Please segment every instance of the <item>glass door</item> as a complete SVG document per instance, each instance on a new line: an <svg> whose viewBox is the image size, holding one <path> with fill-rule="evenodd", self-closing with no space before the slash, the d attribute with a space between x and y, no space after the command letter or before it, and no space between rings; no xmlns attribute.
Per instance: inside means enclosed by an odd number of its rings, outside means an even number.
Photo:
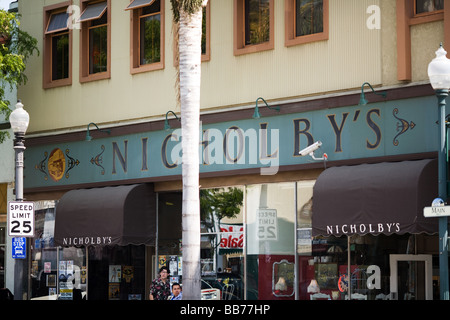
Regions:
<svg viewBox="0 0 450 320"><path fill-rule="evenodd" d="M432 255L390 255L390 268L391 272L390 279L391 300L433 300L432 279Z"/></svg>

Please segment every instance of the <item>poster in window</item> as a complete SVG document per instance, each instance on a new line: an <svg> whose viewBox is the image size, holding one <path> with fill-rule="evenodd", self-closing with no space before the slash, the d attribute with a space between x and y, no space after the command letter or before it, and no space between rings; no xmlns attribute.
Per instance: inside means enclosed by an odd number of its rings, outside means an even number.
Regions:
<svg viewBox="0 0 450 320"><path fill-rule="evenodd" d="M158 270L162 267L166 267L167 265L167 257L165 255L161 255L159 256L158 265Z"/></svg>
<svg viewBox="0 0 450 320"><path fill-rule="evenodd" d="M320 288L323 289L336 289L338 286L338 268L337 264L332 263L328 263L326 264L318 264L317 267L317 276L318 274L317 280Z"/></svg>
<svg viewBox="0 0 450 320"><path fill-rule="evenodd" d="M46 278L46 286L49 287L56 287L56 275L54 274L48 274Z"/></svg>
<svg viewBox="0 0 450 320"><path fill-rule="evenodd" d="M51 262L44 262L44 273L50 273L51 271Z"/></svg>
<svg viewBox="0 0 450 320"><path fill-rule="evenodd" d="M56 288L49 288L49 296L56 295Z"/></svg>
<svg viewBox="0 0 450 320"><path fill-rule="evenodd" d="M169 272L171 276L175 276L178 275L178 267L177 256L170 256L169 259L168 264Z"/></svg>
<svg viewBox="0 0 450 320"><path fill-rule="evenodd" d="M122 273L122 277L125 279L126 283L130 283L134 276L134 267L132 266L123 266Z"/></svg>
<svg viewBox="0 0 450 320"><path fill-rule="evenodd" d="M66 279L66 275L67 261L60 261L59 264L59 273L60 277L64 277L64 279Z"/></svg>
<svg viewBox="0 0 450 320"><path fill-rule="evenodd" d="M81 268L80 275L80 283L82 284L86 284L86 279L87 275L86 266L82 266Z"/></svg>
<svg viewBox="0 0 450 320"><path fill-rule="evenodd" d="M109 265L109 282L112 283L120 283L121 279L121 265Z"/></svg>
<svg viewBox="0 0 450 320"><path fill-rule="evenodd" d="M39 266L38 261L34 260L32 262L31 268L31 272L30 272L32 277L37 277L39 270Z"/></svg>
<svg viewBox="0 0 450 320"><path fill-rule="evenodd" d="M118 283L109 283L108 294L108 299L111 300L119 300L120 296L120 284Z"/></svg>
<svg viewBox="0 0 450 320"><path fill-rule="evenodd" d="M66 266L66 270L67 278L68 278L74 274L73 267L73 260L67 260Z"/></svg>

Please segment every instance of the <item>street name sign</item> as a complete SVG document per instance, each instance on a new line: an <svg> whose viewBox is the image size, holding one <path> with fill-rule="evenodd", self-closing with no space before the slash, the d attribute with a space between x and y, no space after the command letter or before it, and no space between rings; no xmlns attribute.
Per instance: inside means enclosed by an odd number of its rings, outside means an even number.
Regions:
<svg viewBox="0 0 450 320"><path fill-rule="evenodd" d="M34 202L29 202L9 201L8 204L8 235L12 237L34 237L34 227L35 223L34 214Z"/></svg>
<svg viewBox="0 0 450 320"><path fill-rule="evenodd" d="M431 207L426 207L423 209L424 217L437 217L450 216L450 206L433 206Z"/></svg>

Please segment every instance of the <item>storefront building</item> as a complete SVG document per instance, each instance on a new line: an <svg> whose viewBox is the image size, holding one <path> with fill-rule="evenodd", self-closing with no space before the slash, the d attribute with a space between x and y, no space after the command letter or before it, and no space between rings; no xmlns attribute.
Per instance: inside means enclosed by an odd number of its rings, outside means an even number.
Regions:
<svg viewBox="0 0 450 320"><path fill-rule="evenodd" d="M437 110L432 90L426 85L387 89L387 99L373 97L368 105L358 106L359 94L344 95L280 104L280 112L268 110L263 118L252 119L252 109L202 117L201 161L200 165L202 189L234 187L242 191L243 199L240 212L235 218L218 221L203 221L202 238L202 258L203 298L208 299L349 299L439 299L439 280L437 238L437 220L423 217L423 207L430 205L437 192L436 129ZM62 298L113 299L147 299L149 283L161 265L167 265L171 271L172 282L181 281L181 168L180 148L181 130L176 127L164 130L162 121L149 131L145 126L115 127L109 133L91 130L92 140L87 142L83 133L68 134L51 141L52 137L28 139L25 175L27 199L48 200L35 216L40 230L32 241L30 260L30 298L36 298L57 294ZM315 160L309 156L300 156L299 151L319 140L323 145L315 153L316 159L326 152L328 160ZM314 107L327 104L328 108Z"/></svg>
<svg viewBox="0 0 450 320"><path fill-rule="evenodd" d="M201 247L202 299L277 300L344 299L440 299L438 228L434 218L424 218L422 210L437 197L438 117L437 102L425 70L440 42L449 43L450 10L440 1L408 0L320 0L316 1L276 0L209 0L203 12L200 114L200 196L202 200ZM150 284L161 265L169 266L172 281L182 281L181 201L182 191L180 110L174 85L177 78L177 50L170 0L19 0L22 28L37 39L41 55L31 57L27 64L28 84L18 87L18 95L31 117L26 136L24 198L36 204L36 234L29 242L27 299L148 299ZM305 147L321 144L311 158ZM359 105L362 91L368 103Z"/></svg>

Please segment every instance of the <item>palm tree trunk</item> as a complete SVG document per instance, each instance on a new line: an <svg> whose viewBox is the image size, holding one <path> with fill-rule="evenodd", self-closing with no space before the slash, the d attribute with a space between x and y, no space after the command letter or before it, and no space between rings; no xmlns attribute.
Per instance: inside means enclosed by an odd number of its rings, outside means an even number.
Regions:
<svg viewBox="0 0 450 320"><path fill-rule="evenodd" d="M182 148L183 152L182 163L183 196L182 211L182 251L183 267L182 273L183 281L183 299L194 300L200 300L201 296L200 239L200 215L199 192L199 129L200 103L201 61L202 11L201 5L195 13L187 13L180 7L179 44L179 64L182 137Z"/></svg>

